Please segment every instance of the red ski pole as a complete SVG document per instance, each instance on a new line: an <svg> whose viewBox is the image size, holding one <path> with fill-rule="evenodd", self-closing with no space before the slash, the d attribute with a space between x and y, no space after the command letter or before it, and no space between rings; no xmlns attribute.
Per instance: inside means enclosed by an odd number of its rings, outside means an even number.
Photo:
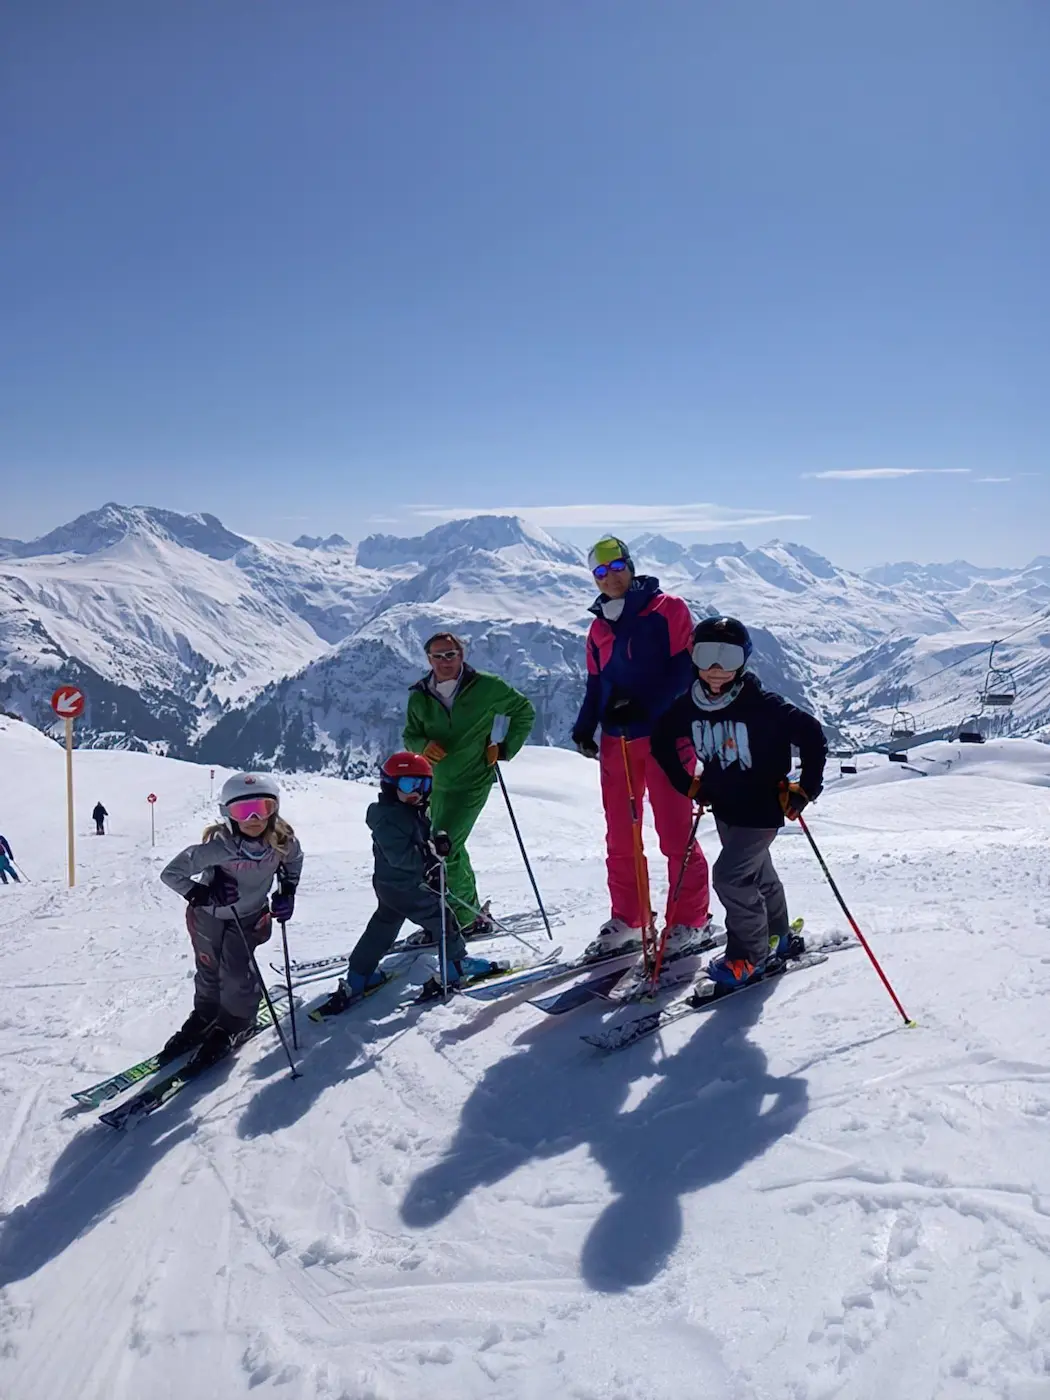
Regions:
<svg viewBox="0 0 1050 1400"><path fill-rule="evenodd" d="M891 984L845 902L803 817L799 813L797 819L809 843L826 879L850 926L860 942L905 1024L909 1027L914 1027L917 1023L908 1016Z"/></svg>

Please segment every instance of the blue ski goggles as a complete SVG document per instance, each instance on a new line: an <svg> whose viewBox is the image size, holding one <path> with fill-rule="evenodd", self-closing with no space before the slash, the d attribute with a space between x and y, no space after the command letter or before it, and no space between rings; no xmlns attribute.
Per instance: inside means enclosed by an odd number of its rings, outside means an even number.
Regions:
<svg viewBox="0 0 1050 1400"><path fill-rule="evenodd" d="M398 778L396 785L399 791L405 793L418 793L424 795L430 794L432 787L432 777L426 776L406 775Z"/></svg>
<svg viewBox="0 0 1050 1400"><path fill-rule="evenodd" d="M611 572L618 574L628 570L630 566L625 559L622 558L613 560L606 564L597 564L592 571L593 575L597 580L601 581Z"/></svg>

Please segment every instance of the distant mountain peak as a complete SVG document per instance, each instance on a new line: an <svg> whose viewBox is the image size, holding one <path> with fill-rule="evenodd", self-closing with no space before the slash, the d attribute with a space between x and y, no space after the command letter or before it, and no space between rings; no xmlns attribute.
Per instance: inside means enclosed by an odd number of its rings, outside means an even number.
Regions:
<svg viewBox="0 0 1050 1400"><path fill-rule="evenodd" d="M330 550L350 548L350 543L340 534L334 533L326 538L302 535L293 541L293 547L315 550Z"/></svg>
<svg viewBox="0 0 1050 1400"><path fill-rule="evenodd" d="M504 515L476 515L437 526L421 536L407 538L381 534L370 535L358 545L357 563L363 567L380 569L415 563L427 566L453 551L464 547L496 553L518 550L525 555L565 564L580 564L583 556L573 546L560 542L543 530L518 516Z"/></svg>
<svg viewBox="0 0 1050 1400"><path fill-rule="evenodd" d="M185 515L154 507L126 506L110 501L97 510L85 513L34 541L17 542L11 553L17 557L30 557L62 554L91 555L111 547L129 535L142 535L167 539L214 559L226 560L249 545L249 541L227 530L215 516L208 513Z"/></svg>

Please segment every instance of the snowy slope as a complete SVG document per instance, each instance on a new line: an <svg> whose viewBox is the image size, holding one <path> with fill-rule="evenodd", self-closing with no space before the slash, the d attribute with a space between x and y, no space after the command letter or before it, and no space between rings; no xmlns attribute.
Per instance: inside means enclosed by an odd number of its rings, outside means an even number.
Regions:
<svg viewBox="0 0 1050 1400"><path fill-rule="evenodd" d="M675 1400L1043 1400L1050 1372L1050 1181L1045 1131L1050 1109L1050 917L1045 913L1050 825L1050 747L1021 741L929 748L926 778L866 759L857 778L833 781L811 825L919 1027L905 1031L861 952L852 951L602 1061L577 1038L602 1012L547 1021L521 1000L488 1008L462 1000L418 1015L395 987L343 1020L305 1030L302 1079L290 1083L275 1046L262 1042L120 1140L86 1116L64 1117L69 1091L153 1047L189 1007L189 959L179 903L155 878L162 860L197 834L209 811L207 770L151 756L94 751L77 756L81 871L76 890L63 888L62 752L29 728L0 719L4 827L34 884L0 891L5 986L0 1038L0 1395L12 1400L75 1394L79 1400L166 1400L271 1395L292 1400ZM579 948L604 912L602 843L593 765L566 752L529 749L507 770L526 838L565 945ZM293 938L301 955L344 949L371 910L363 787L328 778L289 778L286 806L310 853ZM504 814L494 800L477 831L477 862L500 909L526 906L526 887ZM818 939L843 923L797 830L776 846L793 906ZM111 837L86 837L88 810L100 796L114 815ZM151 852L144 792L159 793L160 845ZM710 857L718 848L705 820L701 838Z"/></svg>

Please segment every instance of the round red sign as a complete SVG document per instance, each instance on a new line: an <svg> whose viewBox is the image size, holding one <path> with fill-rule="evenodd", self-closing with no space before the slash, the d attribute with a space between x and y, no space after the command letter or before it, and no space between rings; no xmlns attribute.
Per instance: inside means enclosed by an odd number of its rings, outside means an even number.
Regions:
<svg viewBox="0 0 1050 1400"><path fill-rule="evenodd" d="M147 795L147 800L151 805L156 803L157 799L156 794L152 793Z"/></svg>
<svg viewBox="0 0 1050 1400"><path fill-rule="evenodd" d="M75 719L83 713L86 701L84 694L79 688L71 685L64 685L56 689L51 698L51 706L56 715L64 719Z"/></svg>

